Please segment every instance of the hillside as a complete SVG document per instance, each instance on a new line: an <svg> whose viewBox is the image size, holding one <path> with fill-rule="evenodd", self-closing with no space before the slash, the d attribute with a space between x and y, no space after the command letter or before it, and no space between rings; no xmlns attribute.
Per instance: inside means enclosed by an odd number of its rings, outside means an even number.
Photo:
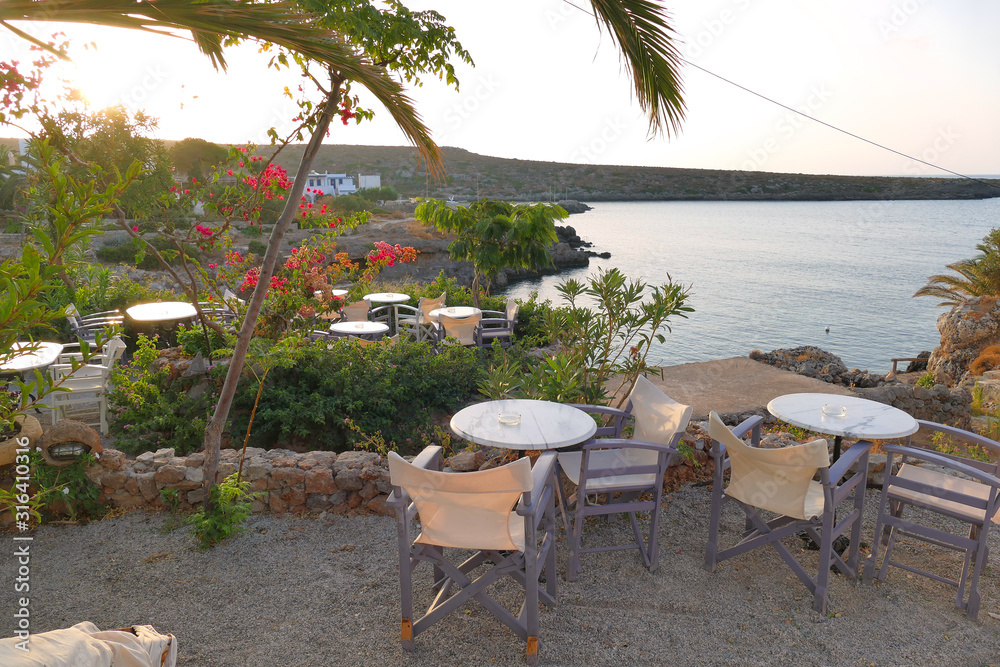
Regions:
<svg viewBox="0 0 1000 667"><path fill-rule="evenodd" d="M582 201L661 200L861 200L884 199L976 199L1000 196L1000 180L990 181L995 187L963 179L841 176L693 169L584 165L507 159L479 155L459 148L443 147L446 181L439 183L427 178L422 165L418 167L414 149L404 147L355 146L322 146L314 165L316 172L381 173L383 185L390 185L406 196L469 199L478 196L527 201L557 199L574 199ZM279 160L289 170L297 165L303 146L293 146Z"/></svg>
<svg viewBox="0 0 1000 667"><path fill-rule="evenodd" d="M509 159L479 155L460 148L442 148L447 175L441 183L428 178L413 149L408 147L323 145L314 164L314 171L325 172L380 174L384 185L392 186L404 196L454 197L460 200L484 197L521 201L572 199L583 201L677 200L822 200L927 199L976 199L1000 196L1000 179L991 180L992 187L981 182L955 178L918 178L817 175L717 170L570 164ZM277 161L292 173L296 167L304 145L289 146ZM16 140L0 139L0 144L17 146Z"/></svg>

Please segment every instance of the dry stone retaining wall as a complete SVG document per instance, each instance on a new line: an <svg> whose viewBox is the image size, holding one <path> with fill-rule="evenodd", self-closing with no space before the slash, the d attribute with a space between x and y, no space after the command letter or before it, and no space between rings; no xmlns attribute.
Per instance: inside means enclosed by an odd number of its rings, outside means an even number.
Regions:
<svg viewBox="0 0 1000 667"><path fill-rule="evenodd" d="M279 449L267 451L259 448L247 448L243 474L253 491L264 494L252 504L255 512L267 510L277 513L292 511L330 511L342 514L361 513L394 514L385 504L391 489L387 467L382 457L373 452L347 452L339 454L322 451L299 453ZM175 490L183 507L201 503L204 496L202 489L204 453L197 453L178 458L170 447L129 459L120 451L105 448L97 464L87 471L88 477L102 489L102 499L126 510L147 506L163 507L160 491ZM219 468L221 478L236 472L239 464L240 450L222 450Z"/></svg>

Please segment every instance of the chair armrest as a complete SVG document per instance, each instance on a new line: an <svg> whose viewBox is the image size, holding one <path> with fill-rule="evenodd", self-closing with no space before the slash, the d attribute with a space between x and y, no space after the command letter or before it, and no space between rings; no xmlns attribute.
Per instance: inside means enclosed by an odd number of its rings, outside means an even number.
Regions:
<svg viewBox="0 0 1000 667"><path fill-rule="evenodd" d="M963 439L985 447L996 452L1000 452L1000 442L991 439L979 434L943 424L921 420L917 420L918 425L921 430L927 430L940 432L947 435Z"/></svg>
<svg viewBox="0 0 1000 667"><path fill-rule="evenodd" d="M628 448L650 450L668 453L679 453L675 443L679 438L679 434L675 434L671 441L671 444L665 444L633 439L615 438L608 438L588 441L581 445L581 450L608 449L623 449Z"/></svg>
<svg viewBox="0 0 1000 667"><path fill-rule="evenodd" d="M482 310L481 312L483 316L488 315L486 314L499 316L500 318L505 320L505 312L501 311L487 310Z"/></svg>
<svg viewBox="0 0 1000 667"><path fill-rule="evenodd" d="M567 405L585 412L606 415L624 417L622 418L629 417L631 413L627 411L608 406L585 404L565 404Z"/></svg>
<svg viewBox="0 0 1000 667"><path fill-rule="evenodd" d="M443 458L442 448L439 446L428 446L417 455L412 462L414 466L427 469L440 471L442 466Z"/></svg>
<svg viewBox="0 0 1000 667"><path fill-rule="evenodd" d="M546 499L545 487L550 486L553 479L556 462L556 452L550 450L542 453L538 458L532 468L532 490L524 493L519 501L516 511L519 516L533 516L537 514L539 507Z"/></svg>
<svg viewBox="0 0 1000 667"><path fill-rule="evenodd" d="M896 454L913 459L918 459L942 466L968 476L979 482L1000 489L1000 478L968 464L962 463L950 457L924 449L897 445L886 445L883 449L886 453Z"/></svg>
<svg viewBox="0 0 1000 667"><path fill-rule="evenodd" d="M830 482L835 486L846 475L851 466L867 455L874 444L868 441L858 441L842 453L841 457L834 464L830 466L829 471ZM867 470L861 472L867 476Z"/></svg>
<svg viewBox="0 0 1000 667"><path fill-rule="evenodd" d="M413 306L402 304L395 304L397 311L402 310L406 310L410 312L410 314L416 315L419 313L419 309Z"/></svg>
<svg viewBox="0 0 1000 667"><path fill-rule="evenodd" d="M756 415L746 419L733 429L731 430L735 436L742 439L745 434L751 430L755 430L755 442L759 442L759 431L764 419L762 416Z"/></svg>

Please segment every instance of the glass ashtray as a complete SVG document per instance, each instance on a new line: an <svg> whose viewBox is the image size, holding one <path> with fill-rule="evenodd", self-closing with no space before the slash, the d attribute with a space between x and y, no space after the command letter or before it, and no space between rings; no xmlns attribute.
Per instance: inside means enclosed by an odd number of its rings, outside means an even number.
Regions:
<svg viewBox="0 0 1000 667"><path fill-rule="evenodd" d="M520 413L511 411L506 411L502 412L499 412L497 417L499 422L504 425L517 425L521 422L521 417Z"/></svg>
<svg viewBox="0 0 1000 667"><path fill-rule="evenodd" d="M846 406L837 404L824 404L822 407L822 413L827 416L836 417L845 417L847 411Z"/></svg>
<svg viewBox="0 0 1000 667"><path fill-rule="evenodd" d="M364 329L364 323L357 323L354 325L356 329Z"/></svg>

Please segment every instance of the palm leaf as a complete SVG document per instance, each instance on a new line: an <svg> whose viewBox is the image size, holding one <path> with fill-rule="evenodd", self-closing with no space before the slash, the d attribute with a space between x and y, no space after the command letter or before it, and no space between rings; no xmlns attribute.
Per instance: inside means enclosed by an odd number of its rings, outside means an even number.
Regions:
<svg viewBox="0 0 1000 667"><path fill-rule="evenodd" d="M344 78L362 84L381 102L410 141L415 145L433 173L441 172L441 154L402 87L382 69L359 57L348 49L342 36L316 26L313 17L300 11L295 4L288 2L257 4L244 0L155 0L137 3L133 0L3 0L0 4L0 24L26 39L51 50L49 46L11 25L10 21L48 21L84 23L134 29L175 36L175 30L189 31L198 47L211 58L214 67L225 69L226 63L223 53L223 38L247 38L278 45L331 68Z"/></svg>
<svg viewBox="0 0 1000 667"><path fill-rule="evenodd" d="M641 107L649 116L651 133L677 134L685 115L685 105L682 97L683 89L679 74L680 57L675 44L675 32L670 24L670 14L651 0L590 0L599 26L607 27L611 37L620 47L627 66L631 73L636 97Z"/></svg>

